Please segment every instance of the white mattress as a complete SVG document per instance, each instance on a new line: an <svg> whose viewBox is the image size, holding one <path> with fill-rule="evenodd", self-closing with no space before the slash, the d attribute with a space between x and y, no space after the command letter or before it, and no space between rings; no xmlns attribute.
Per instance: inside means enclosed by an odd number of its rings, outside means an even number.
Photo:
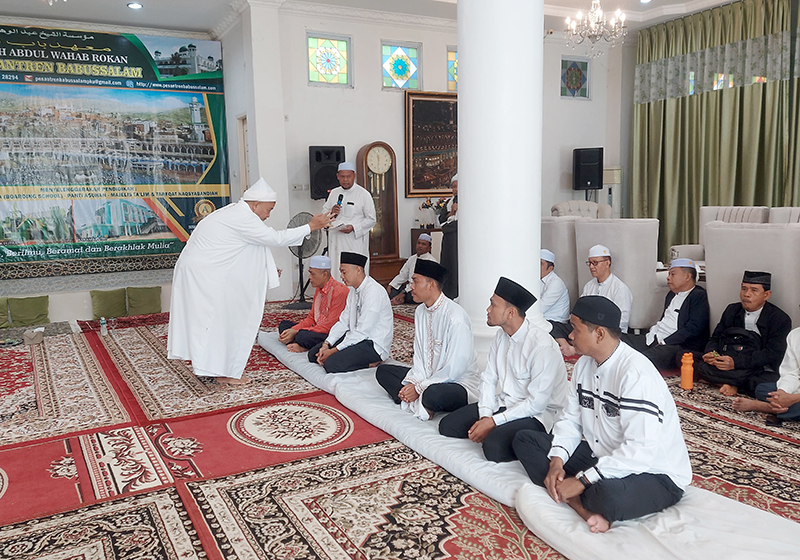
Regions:
<svg viewBox="0 0 800 560"><path fill-rule="evenodd" d="M258 334L258 342L261 347L274 356L288 368L297 373L317 387L333 395L335 386L340 378L352 374L350 373L328 374L321 365L309 362L307 352L297 353L290 352L284 344L279 341L279 333L262 331Z"/></svg>
<svg viewBox="0 0 800 560"><path fill-rule="evenodd" d="M340 402L372 424L390 434L403 443L483 493L504 504L514 507L517 490L530 480L519 462L497 463L486 460L480 445L465 439L457 439L441 436L438 432L438 421L442 415L431 421L421 421L395 404L375 379L375 367L352 373L348 378L340 378L334 387L334 394Z"/></svg>
<svg viewBox="0 0 800 560"><path fill-rule="evenodd" d="M800 525L778 516L695 487L689 487L680 501L675 505L659 513L646 516L638 520L614 523L611 530L604 534L592 534L587 525L567 504L556 504L543 489L528 482L518 491L516 509L526 526L548 544L572 560L594 559L646 558L650 560L672 559L779 560L797 560L800 556Z"/></svg>

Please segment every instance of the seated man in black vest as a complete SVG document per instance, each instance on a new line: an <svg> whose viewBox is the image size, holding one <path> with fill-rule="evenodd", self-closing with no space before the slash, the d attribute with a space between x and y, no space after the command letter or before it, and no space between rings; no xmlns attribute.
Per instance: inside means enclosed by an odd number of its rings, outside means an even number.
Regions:
<svg viewBox="0 0 800 560"><path fill-rule="evenodd" d="M771 273L765 272L745 271L741 285L740 302L730 304L724 312L705 349L705 354L695 354L695 374L706 381L721 385L720 392L729 397L741 392L755 397L755 387L761 383L777 382L779 375L779 367L787 347L787 337L791 329L791 318L779 308L767 301L771 294Z"/></svg>
<svg viewBox="0 0 800 560"><path fill-rule="evenodd" d="M660 370L670 370L679 366L683 353L703 352L709 337L710 310L706 290L702 287L696 285L697 271L695 264L691 259L679 258L671 262L667 280L670 292L666 295L663 316L646 334L623 334L623 340L641 352Z"/></svg>

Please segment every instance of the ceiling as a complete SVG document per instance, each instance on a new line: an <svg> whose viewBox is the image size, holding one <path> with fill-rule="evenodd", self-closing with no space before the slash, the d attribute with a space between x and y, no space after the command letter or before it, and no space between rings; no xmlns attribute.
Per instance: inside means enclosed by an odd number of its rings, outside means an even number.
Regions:
<svg viewBox="0 0 800 560"><path fill-rule="evenodd" d="M61 22L82 22L94 24L177 31L187 33L213 34L213 30L221 30L247 3L279 6L286 10L309 6L310 2L303 0L139 0L145 7L137 11L127 8L128 0L59 0L50 7L47 0L1 0L0 15L16 18L35 18L57 24ZM619 8L626 12L630 28L637 28L723 4L731 0L653 0L648 4L642 4L637 0L605 0L605 9L612 10ZM456 16L456 0L325 0L313 0L313 3L364 10L376 10L454 20ZM546 27L559 28L564 17L573 15L579 9L587 12L592 0L545 0ZM9 23L25 23L13 20Z"/></svg>

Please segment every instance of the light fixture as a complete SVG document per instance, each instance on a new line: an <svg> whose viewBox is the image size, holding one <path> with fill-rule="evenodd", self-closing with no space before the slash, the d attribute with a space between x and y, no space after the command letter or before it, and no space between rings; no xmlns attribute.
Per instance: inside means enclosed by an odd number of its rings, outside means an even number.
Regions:
<svg viewBox="0 0 800 560"><path fill-rule="evenodd" d="M574 47L588 40L592 45L588 56L595 58L603 54L602 49L596 44L601 40L614 46L618 42L620 42L627 33L625 22L626 16L618 9L612 18L608 20L600 5L600 0L592 0L591 10L585 15L579 10L575 19L566 18L566 32L567 45Z"/></svg>
<svg viewBox="0 0 800 560"><path fill-rule="evenodd" d="M138 10L143 8L143 4L142 4L138 2L131 2L127 4L127 7L134 10Z"/></svg>

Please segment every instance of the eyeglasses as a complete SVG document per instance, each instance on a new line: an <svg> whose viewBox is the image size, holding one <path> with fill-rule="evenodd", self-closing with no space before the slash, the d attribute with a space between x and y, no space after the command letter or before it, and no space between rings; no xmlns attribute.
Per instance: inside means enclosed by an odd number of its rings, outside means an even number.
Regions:
<svg viewBox="0 0 800 560"><path fill-rule="evenodd" d="M592 261L587 260L585 264L590 267L596 267L603 263L604 262L606 262L606 260Z"/></svg>

